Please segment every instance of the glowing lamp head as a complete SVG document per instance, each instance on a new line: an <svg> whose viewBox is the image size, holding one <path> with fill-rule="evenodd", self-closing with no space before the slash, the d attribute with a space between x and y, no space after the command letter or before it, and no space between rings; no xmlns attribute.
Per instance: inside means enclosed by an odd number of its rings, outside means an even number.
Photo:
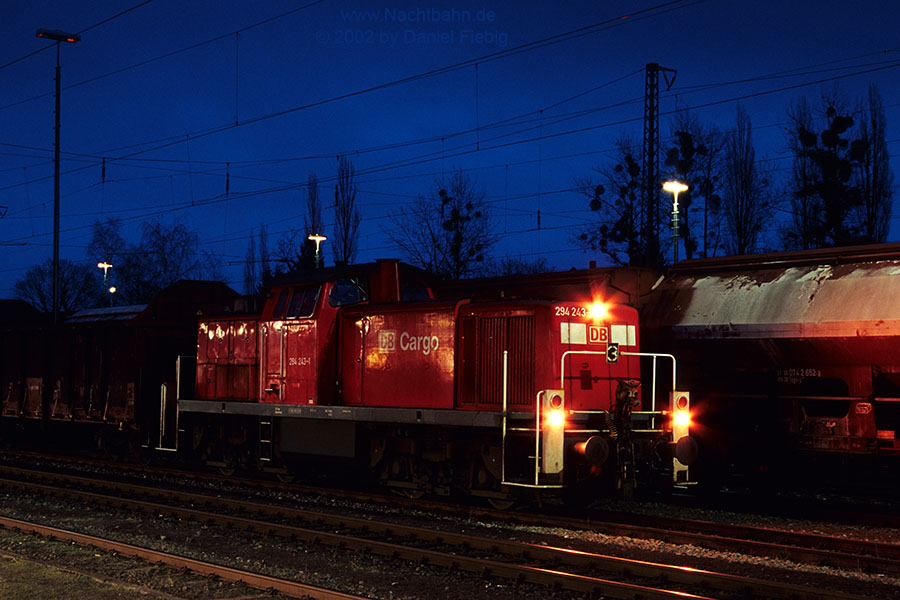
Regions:
<svg viewBox="0 0 900 600"><path fill-rule="evenodd" d="M311 241L315 242L316 248L316 252L319 252L320 248L320 244L328 238L324 235L318 234L310 234L307 239Z"/></svg>
<svg viewBox="0 0 900 600"><path fill-rule="evenodd" d="M685 191L688 189L687 185L681 182L674 180L668 181L663 184L663 189L668 192L673 193L680 193Z"/></svg>
<svg viewBox="0 0 900 600"><path fill-rule="evenodd" d="M554 409L549 411L547 415L547 424L553 427L559 427L563 426L565 422L565 418L564 411L558 409Z"/></svg>
<svg viewBox="0 0 900 600"><path fill-rule="evenodd" d="M597 321L604 320L608 314L608 308L607 304L603 302L598 301L593 303L590 307L590 315L592 319Z"/></svg>
<svg viewBox="0 0 900 600"><path fill-rule="evenodd" d="M691 419L690 412L686 410L679 410L674 413L673 418L673 422L675 426L680 428L689 427L691 424Z"/></svg>

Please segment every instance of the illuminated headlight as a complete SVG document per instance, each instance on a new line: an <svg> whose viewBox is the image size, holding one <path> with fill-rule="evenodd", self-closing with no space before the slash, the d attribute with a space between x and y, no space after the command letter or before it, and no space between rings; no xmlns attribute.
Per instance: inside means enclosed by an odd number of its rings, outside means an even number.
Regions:
<svg viewBox="0 0 900 600"><path fill-rule="evenodd" d="M692 424L691 411L690 396L688 392L676 391L672 392L671 403L672 411L671 415L672 419L672 427L673 441L678 441L683 437L689 435Z"/></svg>
<svg viewBox="0 0 900 600"><path fill-rule="evenodd" d="M691 417L689 411L685 410L686 411L675 411L673 418L673 423L675 427L683 428L691 426Z"/></svg>
<svg viewBox="0 0 900 600"><path fill-rule="evenodd" d="M594 302L590 307L590 315L592 319L597 320L601 320L605 319L608 313L608 309L607 305L603 302Z"/></svg>
<svg viewBox="0 0 900 600"><path fill-rule="evenodd" d="M552 410L548 412L546 419L548 424L553 427L560 427L564 425L565 419L564 410Z"/></svg>

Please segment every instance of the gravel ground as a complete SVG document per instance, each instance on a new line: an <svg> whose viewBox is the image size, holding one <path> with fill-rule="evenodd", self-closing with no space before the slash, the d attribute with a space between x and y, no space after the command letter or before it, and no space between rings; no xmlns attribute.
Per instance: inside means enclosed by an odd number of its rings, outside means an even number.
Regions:
<svg viewBox="0 0 900 600"><path fill-rule="evenodd" d="M16 493L0 493L0 513L7 515L99 535L142 546L324 587L368 597L397 599L439 597L449 600L525 598L572 598L578 596L522 584L365 555L302 542L290 542L166 518L150 517L50 501ZM259 492L259 499L242 487L220 493L240 495L243 499L276 502L362 516L368 513L378 518L448 530L576 549L655 562L666 562L766 579L785 580L802 585L840 590L886 600L900 600L900 579L808 565L798 565L774 559L726 553L653 541L610 536L596 533L537 527L517 526L410 511L368 507L336 501L294 496L278 492ZM889 529L843 526L714 511L674 508L661 504L619 504L610 502L602 508L616 509L626 506L629 510L759 526L898 543L900 532ZM165 588L163 593L175 598L218 598L213 590L201 590L197 596L191 583L185 590ZM160 576L144 568L134 572L147 574L148 580L120 579L150 590ZM17 544L1 536L0 551L18 554L35 544ZM36 560L60 558L46 544L37 546ZM119 579L113 566L111 579ZM123 567L123 575L135 569Z"/></svg>

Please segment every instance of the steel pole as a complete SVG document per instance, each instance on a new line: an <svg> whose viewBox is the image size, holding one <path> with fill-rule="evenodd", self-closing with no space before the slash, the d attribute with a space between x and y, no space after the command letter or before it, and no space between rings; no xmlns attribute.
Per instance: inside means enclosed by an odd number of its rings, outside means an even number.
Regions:
<svg viewBox="0 0 900 600"><path fill-rule="evenodd" d="M54 325L58 324L60 303L59 276L59 229L60 207L60 105L61 80L60 59L60 41L56 41L57 52L55 91L55 131L54 154L54 203L52 283L52 321Z"/></svg>

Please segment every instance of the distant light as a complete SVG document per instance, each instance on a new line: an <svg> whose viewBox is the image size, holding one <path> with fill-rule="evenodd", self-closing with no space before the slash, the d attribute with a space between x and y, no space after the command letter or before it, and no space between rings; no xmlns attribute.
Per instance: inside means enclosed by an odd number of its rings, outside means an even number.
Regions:
<svg viewBox="0 0 900 600"><path fill-rule="evenodd" d="M673 209L677 214L678 208L678 194L689 189L687 185L676 180L671 181L668 181L663 184L663 189L668 192L673 193L674 197Z"/></svg>
<svg viewBox="0 0 900 600"><path fill-rule="evenodd" d="M109 289L109 293L114 294L112 293L116 293L117 290L115 286L110 286Z"/></svg>
<svg viewBox="0 0 900 600"><path fill-rule="evenodd" d="M320 251L319 250L320 243L328 239L326 236L319 234L310 234L307 239L311 240L316 242L316 252Z"/></svg>
<svg viewBox="0 0 900 600"><path fill-rule="evenodd" d="M689 187L687 185L676 180L671 180L673 181L668 181L663 184L663 189L668 192L673 193L679 192L678 193L686 191Z"/></svg>
<svg viewBox="0 0 900 600"><path fill-rule="evenodd" d="M81 39L80 35L67 33L59 30L51 30L42 28L36 30L36 36L40 38L44 38L60 42L75 43L80 41Z"/></svg>

